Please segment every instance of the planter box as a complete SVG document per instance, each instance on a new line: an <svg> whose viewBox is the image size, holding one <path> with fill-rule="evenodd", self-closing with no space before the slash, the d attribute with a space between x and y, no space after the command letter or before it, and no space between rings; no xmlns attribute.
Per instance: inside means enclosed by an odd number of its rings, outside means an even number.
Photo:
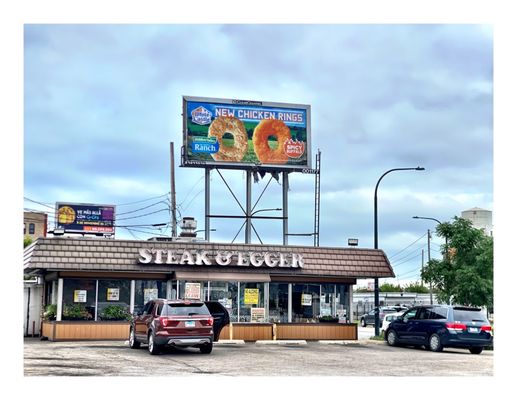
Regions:
<svg viewBox="0 0 517 400"><path fill-rule="evenodd" d="M252 341L261 340L273 340L273 323L232 323L231 327L228 325L224 327L220 334L220 340L229 340L227 339L238 340Z"/></svg>
<svg viewBox="0 0 517 400"><path fill-rule="evenodd" d="M226 340L230 339L237 340L253 341L260 340L274 340L274 330L276 330L276 340L283 340L357 340L358 337L356 324L329 323L288 323L268 324L264 323L260 324L252 323L232 323L232 327L228 326L224 327L220 335L220 340Z"/></svg>
<svg viewBox="0 0 517 400"><path fill-rule="evenodd" d="M357 340L357 324L327 323L280 323L276 325L277 335L277 339L282 340L303 340Z"/></svg>
<svg viewBox="0 0 517 400"><path fill-rule="evenodd" d="M42 325L42 335L52 341L73 340L126 340L129 336L129 321L100 321L96 322L92 321L44 321Z"/></svg>

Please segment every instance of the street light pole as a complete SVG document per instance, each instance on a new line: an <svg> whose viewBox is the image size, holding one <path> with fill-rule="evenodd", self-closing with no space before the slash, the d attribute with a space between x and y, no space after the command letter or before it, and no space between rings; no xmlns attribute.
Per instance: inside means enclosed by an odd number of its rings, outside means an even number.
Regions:
<svg viewBox="0 0 517 400"><path fill-rule="evenodd" d="M401 171L410 170L421 171L426 169L419 166L418 167L408 168L397 168L391 169L387 171L379 178L375 187L374 198L374 248L378 250L378 228L377 197L377 193L379 185L382 179L388 174L395 171ZM379 283L378 278L374 278L374 289L375 323L375 336L379 336Z"/></svg>
<svg viewBox="0 0 517 400"><path fill-rule="evenodd" d="M432 220L438 223L438 224L442 224L443 223L439 220L434 218L429 217L413 216L414 219L423 219ZM447 235L445 235L445 239L446 255L445 254L447 260L448 258L448 239Z"/></svg>

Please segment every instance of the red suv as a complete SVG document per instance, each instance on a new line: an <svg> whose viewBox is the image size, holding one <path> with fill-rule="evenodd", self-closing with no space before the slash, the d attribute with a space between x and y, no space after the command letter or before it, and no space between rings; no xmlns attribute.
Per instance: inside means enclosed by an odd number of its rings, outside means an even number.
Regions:
<svg viewBox="0 0 517 400"><path fill-rule="evenodd" d="M220 302L210 302L178 300L154 299L145 304L144 309L131 320L129 343L130 348L139 348L141 343L147 343L149 351L152 355L159 354L163 346L182 347L198 347L202 353L207 354L211 353L214 341L218 341L220 332L224 326L229 323L229 313Z"/></svg>

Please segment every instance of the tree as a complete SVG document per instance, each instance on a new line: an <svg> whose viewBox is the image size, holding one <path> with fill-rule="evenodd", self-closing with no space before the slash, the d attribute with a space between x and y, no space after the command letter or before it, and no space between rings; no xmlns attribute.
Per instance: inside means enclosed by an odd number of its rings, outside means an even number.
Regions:
<svg viewBox="0 0 517 400"><path fill-rule="evenodd" d="M27 236L24 237L24 243L23 241L24 248L30 245L33 241L31 237Z"/></svg>
<svg viewBox="0 0 517 400"><path fill-rule="evenodd" d="M388 283L383 283L383 284L379 286L379 291L382 292L401 292L404 290L399 286L401 285L396 285Z"/></svg>
<svg viewBox="0 0 517 400"><path fill-rule="evenodd" d="M406 292L413 293L418 293L422 294L429 293L429 289L421 284L417 282L412 283L408 284L404 287L404 291Z"/></svg>
<svg viewBox="0 0 517 400"><path fill-rule="evenodd" d="M446 238L447 246L442 246L444 260L431 260L422 273L422 278L427 282L431 282L440 301L449 303L451 299L453 303L476 306L487 306L490 310L493 306L493 238L485 235L481 229L474 228L471 222L463 218L455 217L453 223L442 223L437 226L437 232L438 236Z"/></svg>

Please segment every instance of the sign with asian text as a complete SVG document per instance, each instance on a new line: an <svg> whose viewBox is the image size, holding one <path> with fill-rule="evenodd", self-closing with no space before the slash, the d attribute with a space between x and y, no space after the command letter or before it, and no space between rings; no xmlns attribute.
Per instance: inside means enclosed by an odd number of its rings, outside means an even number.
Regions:
<svg viewBox="0 0 517 400"><path fill-rule="evenodd" d="M115 234L115 205L102 205L75 203L56 203L56 229L62 229L66 232L75 233L110 234Z"/></svg>

